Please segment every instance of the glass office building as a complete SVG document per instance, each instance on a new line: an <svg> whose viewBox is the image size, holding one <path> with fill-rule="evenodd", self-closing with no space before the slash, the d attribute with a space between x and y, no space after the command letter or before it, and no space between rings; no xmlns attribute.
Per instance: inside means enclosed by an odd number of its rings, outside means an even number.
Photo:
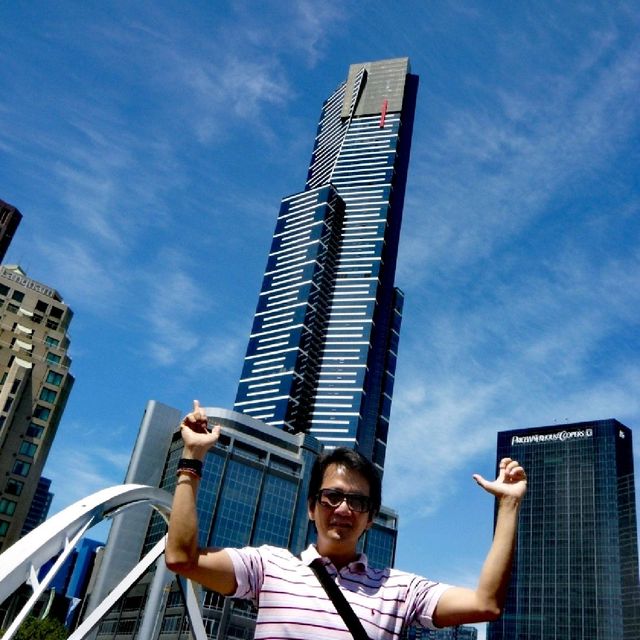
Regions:
<svg viewBox="0 0 640 640"><path fill-rule="evenodd" d="M522 505L515 563L504 614L500 620L489 625L488 640L637 640L640 636L640 594L638 568L638 548L631 430L616 420L611 419L500 432L498 436L497 461L506 456L517 459L526 467L529 480L529 490Z"/></svg>
<svg viewBox="0 0 640 640"><path fill-rule="evenodd" d="M237 393L234 409L287 431L311 433L328 448L342 446L355 447L383 471L404 294L394 286L396 262L416 100L418 77L411 74L407 57L351 65L347 79L325 101L320 118L304 191L283 200L278 218Z"/></svg>
<svg viewBox="0 0 640 640"><path fill-rule="evenodd" d="M223 429L217 444L206 456L197 499L200 546L229 547L256 546L267 544L288 548L295 554L299 553L307 546L307 526L308 520L306 499L311 466L322 449L318 442L305 434L288 434L274 428L266 428L261 422L239 413L217 408L208 408L207 412L213 424L220 424ZM172 494L175 488L177 464L182 452L183 445L179 430L173 436L160 486ZM166 523L157 515L152 518L151 530L145 541L145 553L166 533Z"/></svg>
<svg viewBox="0 0 640 640"><path fill-rule="evenodd" d="M206 408L212 424L221 424L223 429L219 441L206 457L197 500L200 545L223 547L257 546L267 544L288 548L297 555L314 539L315 531L308 521L307 496L311 467L323 448L316 439L304 433L290 434L240 413L218 408ZM152 401L147 408L126 481L130 483L151 482L158 475L153 483L172 493L175 489L177 464L183 448L180 432L176 428L179 411ZM166 534L166 524L160 516L141 511L116 518L109 536L98 581L91 597L89 612L121 580L132 564ZM205 626L210 638L252 638L255 624L255 612L250 602L223 597L203 589L201 596ZM152 592L153 575L148 575L131 589L104 618L93 636L102 640L133 637L141 630L146 602ZM384 507L360 543L373 566L386 566L395 553L396 513ZM164 640L175 640L188 634L188 623L179 586L169 573L163 600L150 608L158 607L158 624ZM158 465L155 450L168 449L164 465Z"/></svg>

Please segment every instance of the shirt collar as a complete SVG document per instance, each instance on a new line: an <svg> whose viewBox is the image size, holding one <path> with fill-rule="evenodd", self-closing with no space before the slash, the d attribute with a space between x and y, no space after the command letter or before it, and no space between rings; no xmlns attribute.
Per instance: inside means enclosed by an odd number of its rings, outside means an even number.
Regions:
<svg viewBox="0 0 640 640"><path fill-rule="evenodd" d="M330 559L319 554L315 545L311 544L308 548L301 552L300 557L303 563L308 566L317 558L322 558L324 565L331 564ZM360 552L358 558L346 566L353 572L358 572L356 573L366 572L368 566L368 562L366 554Z"/></svg>

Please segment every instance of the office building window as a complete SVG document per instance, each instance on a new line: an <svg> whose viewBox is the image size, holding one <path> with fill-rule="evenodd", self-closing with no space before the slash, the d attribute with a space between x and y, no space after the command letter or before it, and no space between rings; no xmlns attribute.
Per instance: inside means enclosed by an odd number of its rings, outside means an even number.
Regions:
<svg viewBox="0 0 640 640"><path fill-rule="evenodd" d="M47 402L51 403L55 402L57 396L57 392L51 389L43 387L40 394L39 399Z"/></svg>
<svg viewBox="0 0 640 640"><path fill-rule="evenodd" d="M60 374L54 371L49 371L47 375L46 382L48 383L56 386L60 386L63 376Z"/></svg>
<svg viewBox="0 0 640 640"><path fill-rule="evenodd" d="M41 438L44 430L44 427L37 425L33 423L30 423L26 431L26 436L32 438L37 439Z"/></svg>
<svg viewBox="0 0 640 640"><path fill-rule="evenodd" d="M37 450L37 445L29 442L23 441L20 446L19 451L20 454L26 456L24 457L29 457L33 458Z"/></svg>
<svg viewBox="0 0 640 640"><path fill-rule="evenodd" d="M116 630L117 624L117 620L109 620L105 621L102 621L99 628L98 635L113 634Z"/></svg>
<svg viewBox="0 0 640 640"><path fill-rule="evenodd" d="M62 318L63 312L63 310L59 308L52 306L50 312L50 316L54 318L58 319Z"/></svg>
<svg viewBox="0 0 640 640"><path fill-rule="evenodd" d="M14 291L12 295L12 299L17 301L18 302L22 302L22 301L24 298L24 293L19 291Z"/></svg>
<svg viewBox="0 0 640 640"><path fill-rule="evenodd" d="M58 355L51 352L48 352L46 356L46 360L51 363L56 364L60 363L62 357Z"/></svg>
<svg viewBox="0 0 640 640"><path fill-rule="evenodd" d="M48 419L51 412L51 410L41 405L36 405L33 413L33 417L40 420L45 421Z"/></svg>
<svg viewBox="0 0 640 640"><path fill-rule="evenodd" d="M26 477L28 474L32 463L24 462L17 459L14 463L12 470L13 474Z"/></svg>
<svg viewBox="0 0 640 640"><path fill-rule="evenodd" d="M10 290L10 288L5 285L1 284L0 285L0 295L7 296Z"/></svg>
<svg viewBox="0 0 640 640"><path fill-rule="evenodd" d="M164 618L161 629L161 633L165 633L176 632L180 629L181 616L177 615L172 615Z"/></svg>
<svg viewBox="0 0 640 640"><path fill-rule="evenodd" d="M48 308L48 304L46 303L42 300L38 300L35 306L35 310L43 313L47 313L46 312Z"/></svg>
<svg viewBox="0 0 640 640"><path fill-rule="evenodd" d="M49 346L56 347L58 346L60 342L59 339L54 338L50 336L46 336L45 339L45 344Z"/></svg>
<svg viewBox="0 0 640 640"><path fill-rule="evenodd" d="M0 501L0 514L4 514L10 516L14 514L17 504L15 501L2 498Z"/></svg>
<svg viewBox="0 0 640 640"><path fill-rule="evenodd" d="M9 527L9 522L2 520L0 520L0 536L5 536L7 531Z"/></svg>
<svg viewBox="0 0 640 640"><path fill-rule="evenodd" d="M136 619L122 619L118 621L117 634L129 634L133 632L136 628Z"/></svg>
<svg viewBox="0 0 640 640"><path fill-rule="evenodd" d="M24 486L24 483L14 479L9 479L6 485L5 492L10 495L19 496L21 493Z"/></svg>

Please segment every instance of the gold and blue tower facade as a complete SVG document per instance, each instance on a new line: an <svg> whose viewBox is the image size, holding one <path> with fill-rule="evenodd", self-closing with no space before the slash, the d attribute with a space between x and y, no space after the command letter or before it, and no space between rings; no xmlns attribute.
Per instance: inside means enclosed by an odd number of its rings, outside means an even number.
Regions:
<svg viewBox="0 0 640 640"><path fill-rule="evenodd" d="M383 471L385 456L404 294L395 286L395 272L418 83L418 77L411 74L407 57L351 65L348 76L323 105L304 191L282 201L239 384L234 409L266 423L294 433L305 432L314 436L327 448L346 445L363 453Z"/></svg>

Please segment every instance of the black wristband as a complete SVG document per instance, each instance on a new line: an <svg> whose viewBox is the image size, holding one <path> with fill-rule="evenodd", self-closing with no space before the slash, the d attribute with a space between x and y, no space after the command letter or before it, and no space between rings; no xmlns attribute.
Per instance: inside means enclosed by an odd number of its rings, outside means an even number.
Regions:
<svg viewBox="0 0 640 640"><path fill-rule="evenodd" d="M187 472L197 476L198 478L202 478L203 463L201 460L182 458L178 460L177 471L178 473L183 470Z"/></svg>

